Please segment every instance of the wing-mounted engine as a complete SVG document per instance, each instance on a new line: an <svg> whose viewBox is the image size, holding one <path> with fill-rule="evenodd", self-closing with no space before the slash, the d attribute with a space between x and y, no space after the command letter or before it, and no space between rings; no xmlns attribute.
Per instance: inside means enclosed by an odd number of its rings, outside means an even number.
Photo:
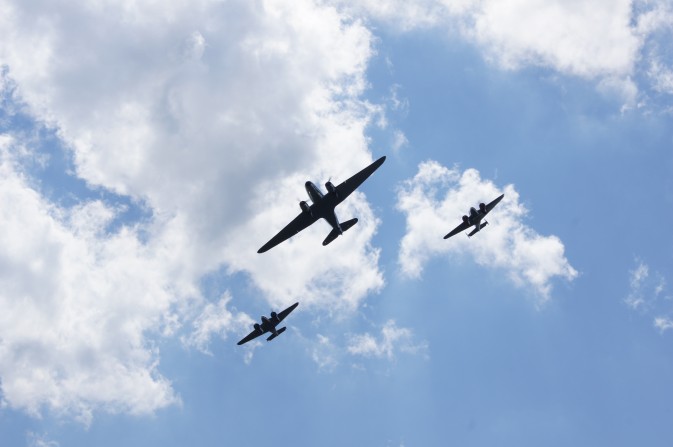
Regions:
<svg viewBox="0 0 673 447"><path fill-rule="evenodd" d="M484 203L480 203L479 205L479 209L484 215L486 212L486 205Z"/></svg>
<svg viewBox="0 0 673 447"><path fill-rule="evenodd" d="M254 327L255 331L262 331L260 324L256 323L255 322Z"/></svg>
<svg viewBox="0 0 673 447"><path fill-rule="evenodd" d="M271 312L271 319L275 322L279 322L279 320L278 316L276 312Z"/></svg>
<svg viewBox="0 0 673 447"><path fill-rule="evenodd" d="M329 182L326 182L325 186L329 194L330 193L334 193L338 198L337 190L336 188L331 181L327 181Z"/></svg>
<svg viewBox="0 0 673 447"><path fill-rule="evenodd" d="M469 219L467 215L463 215L462 218L462 219L465 224L469 224Z"/></svg>
<svg viewBox="0 0 673 447"><path fill-rule="evenodd" d="M302 212L311 214L312 215L309 204L305 201L300 201L299 204L302 211Z"/></svg>

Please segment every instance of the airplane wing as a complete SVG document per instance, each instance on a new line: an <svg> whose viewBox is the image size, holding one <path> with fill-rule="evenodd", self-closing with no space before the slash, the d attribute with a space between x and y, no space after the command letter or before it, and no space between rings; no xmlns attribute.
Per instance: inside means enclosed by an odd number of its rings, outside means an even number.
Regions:
<svg viewBox="0 0 673 447"><path fill-rule="evenodd" d="M501 201L504 196L504 194L501 195L485 206L486 212L485 214L487 214Z"/></svg>
<svg viewBox="0 0 673 447"><path fill-rule="evenodd" d="M472 226L472 225L463 221L463 222L446 235L445 234L444 239L447 239L463 231Z"/></svg>
<svg viewBox="0 0 673 447"><path fill-rule="evenodd" d="M341 203L344 200L354 191L375 171L382 165L387 156L383 156L362 170L340 184L336 188L338 199L337 203Z"/></svg>
<svg viewBox="0 0 673 447"><path fill-rule="evenodd" d="M237 343L238 345L242 345L260 336L261 335L265 332L261 329L257 330L255 329L249 334Z"/></svg>
<svg viewBox="0 0 673 447"><path fill-rule="evenodd" d="M257 253L263 253L274 247L284 241L288 239L306 228L315 222L318 219L310 214L312 213L302 212L277 234L259 249Z"/></svg>
<svg viewBox="0 0 673 447"><path fill-rule="evenodd" d="M292 305L281 312L277 314L280 323L286 317L297 307L299 303L297 302Z"/></svg>

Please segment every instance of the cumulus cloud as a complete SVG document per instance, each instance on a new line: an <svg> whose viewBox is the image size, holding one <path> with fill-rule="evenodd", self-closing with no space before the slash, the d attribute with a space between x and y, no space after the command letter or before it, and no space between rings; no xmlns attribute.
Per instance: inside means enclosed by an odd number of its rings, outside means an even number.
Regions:
<svg viewBox="0 0 673 447"><path fill-rule="evenodd" d="M84 203L71 209L62 209L51 204L27 184L11 153L13 140L5 135L0 142L0 203L12 205L0 208L0 313L0 372L3 402L14 408L21 408L36 416L44 407L89 423L95 409L103 408L112 412L147 413L179 401L168 380L159 373L157 351L145 337L145 332L170 330L175 299L189 300L195 293L194 284L174 270L175 264L161 260L167 241L159 237L152 247L140 243L136 228L124 227L111 235L105 231L115 211L98 201Z"/></svg>
<svg viewBox="0 0 673 447"><path fill-rule="evenodd" d="M602 92L615 95L628 106L634 106L639 88L633 80L638 73L649 74L654 89L667 91L669 67L662 70L661 57L656 49L660 42L664 45L670 41L670 36L660 36L661 30L670 28L672 14L670 4L665 0L596 0L592 1L542 0L465 0L367 1L333 0L337 4L355 13L391 25L394 29L404 31L421 28L444 29L473 43L481 49L486 58L504 69L517 69L532 66L546 67L562 73L587 79L597 79ZM642 59L648 61L643 68L638 67Z"/></svg>
<svg viewBox="0 0 673 447"><path fill-rule="evenodd" d="M407 328L399 327L394 320L388 320L381 329L379 338L369 333L351 335L347 348L347 351L351 354L366 357L394 359L396 352L415 354L420 353L426 353L428 347L426 342L414 342L412 331Z"/></svg>
<svg viewBox="0 0 673 447"><path fill-rule="evenodd" d="M589 2L554 0L521 0L510 2L486 0L475 15L474 27L468 31L475 40L487 48L489 56L505 67L514 68L523 64L550 66L562 72L589 78L597 76L622 76L631 73L640 45L640 40L631 26L632 0L602 0Z"/></svg>
<svg viewBox="0 0 673 447"><path fill-rule="evenodd" d="M341 218L360 217L358 225L321 252L316 249L329 230L322 222L263 256L255 251L300 211L295 199L305 199L304 181L343 180L372 161L364 131L382 109L363 100L366 65L372 53L372 36L365 26L328 5L307 0L260 1L83 2L62 4L0 0L0 63L12 88L12 101L38 121L55 130L63 146L72 154L74 174L93 188L126 196L146 209L149 217L141 222L127 222L114 232L110 225L120 211L102 201L84 201L72 208L60 208L43 197L16 163L3 160L2 202L16 201L17 206L3 211L1 225L7 248L0 263L3 286L0 338L0 380L5 403L37 414L42 406L89 421L95 409L147 413L180 400L158 369L159 352L152 340L158 336L175 336L193 318L194 331L182 338L186 345L208 352L208 341L248 322L248 316L229 309L230 295L208 305L200 295L198 280L212 271L243 272L274 307L301 299L304 305L329 303L333 308L354 309L366 295L384 285L378 265L379 251L369 243L379 223L362 193L356 193L336 211Z"/></svg>
<svg viewBox="0 0 673 447"><path fill-rule="evenodd" d="M240 257L242 253L255 253L258 247L299 211L294 198L305 198L302 185L308 179L344 179L371 161L364 132L377 108L358 99L365 86L365 67L372 53L370 32L358 22L344 19L334 8L319 6L308 0L253 3L243 1L221 2L203 0L198 2L144 3L131 7L103 2L87 8L54 6L49 2L8 2L0 51L21 96L38 118L54 123L74 154L77 174L91 184L130 196L147 204L154 215L171 219L192 241L185 256L212 270L229 261L232 271L247 271L254 281L263 283L269 259L261 264ZM356 303L366 291L378 289L382 281L375 265L376 254L367 245L368 237L359 237L349 274L364 273L354 281L361 283L347 299ZM317 287L296 287L318 276L318 271L300 281L280 274L282 295L304 292L316 298ZM299 256L308 266L319 262L323 256L305 247ZM376 226L364 219L351 233L373 234ZM42 51L32 51L37 40ZM359 195L363 212L369 210ZM72 22L89 26L67 26Z"/></svg>
<svg viewBox="0 0 673 447"><path fill-rule="evenodd" d="M477 169L468 169L462 172L455 168L447 168L434 161L420 163L418 172L413 178L401 183L397 193L397 209L405 214L407 231L400 244L399 262L402 272L409 277L420 277L425 263L434 256L471 256L479 265L505 270L515 284L532 289L544 301L550 297L553 277L573 280L578 274L564 256L564 245L558 237L541 235L523 223L527 210L519 201L519 194L511 184L500 190L489 180L482 180ZM469 240L459 235L441 244L441 237L458 224L467 207L492 200L504 192L505 197L487 217L498 225L489 226L484 232Z"/></svg>

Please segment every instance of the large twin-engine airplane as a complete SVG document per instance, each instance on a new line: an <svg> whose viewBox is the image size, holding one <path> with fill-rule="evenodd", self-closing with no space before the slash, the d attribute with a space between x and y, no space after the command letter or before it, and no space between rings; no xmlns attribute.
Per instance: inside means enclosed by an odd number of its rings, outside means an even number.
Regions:
<svg viewBox="0 0 673 447"><path fill-rule="evenodd" d="M309 181L305 182L305 188L312 203L310 207L306 200L299 203L302 212L276 235L259 249L257 253L263 253L303 230L321 218L329 223L332 229L322 244L324 247L357 223L358 219L356 218L340 223L335 213L335 207L344 200L375 171L382 165L387 157L383 156L359 172L335 187L329 180L325 185L328 192L324 194L316 185Z"/></svg>
<svg viewBox="0 0 673 447"><path fill-rule="evenodd" d="M244 344L268 332L272 333L267 339L267 341L271 341L286 330L286 326L277 330L276 326L296 308L299 304L298 302L279 313L271 312L270 318L263 316L261 318L262 324L254 323L254 330L236 344L240 345Z"/></svg>
<svg viewBox="0 0 673 447"><path fill-rule="evenodd" d="M444 237L445 240L473 226L476 228L468 234L468 238L475 234L488 224L488 222L481 223L482 219L501 201L505 194L503 194L488 204L480 203L478 210L471 206L469 216L465 215L462 218L463 222Z"/></svg>

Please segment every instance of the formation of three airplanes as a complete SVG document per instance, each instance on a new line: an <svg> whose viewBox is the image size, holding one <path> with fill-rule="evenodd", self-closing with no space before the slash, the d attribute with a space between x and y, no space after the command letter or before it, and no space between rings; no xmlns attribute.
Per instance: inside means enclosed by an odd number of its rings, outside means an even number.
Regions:
<svg viewBox="0 0 673 447"><path fill-rule="evenodd" d="M310 181L305 182L305 188L312 203L310 206L305 200L300 202L301 213L257 251L263 253L300 232L321 218L328 222L332 229L323 242L324 247L357 223L358 219L354 218L340 223L335 213L335 208L353 192L375 171L384 163L387 157L383 156L362 170L335 187L329 180L325 185L328 194L323 193L317 186ZM239 346L266 333L271 333L267 340L272 340L285 331L286 327L276 329L277 325L282 321L297 307L299 303L295 303L280 313L271 312L270 319L262 315L260 324L255 322L253 331L237 343ZM488 204L480 203L479 208L471 208L469 214L462 217L462 222L443 238L447 239L473 226L475 227L467 236L472 236L489 223L483 219L503 198L504 193Z"/></svg>

